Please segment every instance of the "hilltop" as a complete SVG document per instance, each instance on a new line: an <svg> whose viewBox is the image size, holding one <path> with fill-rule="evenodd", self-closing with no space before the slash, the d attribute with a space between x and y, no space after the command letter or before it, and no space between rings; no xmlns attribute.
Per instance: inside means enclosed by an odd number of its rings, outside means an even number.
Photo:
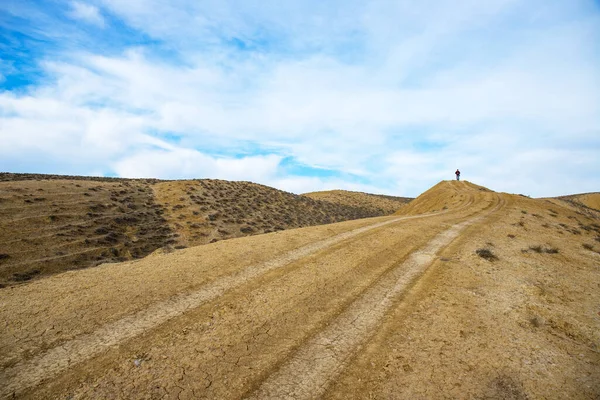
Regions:
<svg viewBox="0 0 600 400"><path fill-rule="evenodd" d="M68 270L86 268L108 262L118 262L142 258L159 249L169 251L238 237L389 214L391 210L372 207L371 203L361 204L357 202L350 204L322 201L285 192L259 184L206 179L173 181L49 175L0 173L0 285L12 284Z"/></svg>
<svg viewBox="0 0 600 400"><path fill-rule="evenodd" d="M442 181L401 209L397 215L355 220L249 236L163 253L155 252L146 258L59 274L2 290L3 305L0 316L6 327L0 333L0 397L39 398L217 398L221 399L318 398L328 399L367 398L495 398L512 399L555 398L591 399L600 397L600 274L600 218L560 199L535 199L494 191L468 182Z"/></svg>

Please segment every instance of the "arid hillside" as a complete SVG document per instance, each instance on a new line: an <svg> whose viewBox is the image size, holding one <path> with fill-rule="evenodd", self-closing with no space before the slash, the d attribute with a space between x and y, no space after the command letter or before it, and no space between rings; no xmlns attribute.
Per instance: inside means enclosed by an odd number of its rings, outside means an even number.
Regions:
<svg viewBox="0 0 600 400"><path fill-rule="evenodd" d="M178 234L176 246L192 246L214 242L219 240L296 228L390 214L388 211L372 207L370 203L363 204L359 203L351 204L324 201L296 195L254 183L206 179L190 181L169 181L157 183L152 186L157 203L163 205L170 229Z"/></svg>
<svg viewBox="0 0 600 400"><path fill-rule="evenodd" d="M554 198L554 199L562 201L583 211L591 211L592 214L600 213L600 193L586 193L582 194L578 194L566 196L562 196Z"/></svg>
<svg viewBox="0 0 600 400"><path fill-rule="evenodd" d="M157 251L145 258L58 274L0 290L2 300L0 346L0 398L39 399L68 398L148 399L152 398L227 399L450 399L597 399L600 395L600 218L556 199L535 199L493 191L467 182L448 181L439 183L403 208L400 215L368 218L244 237L164 253Z"/></svg>
<svg viewBox="0 0 600 400"><path fill-rule="evenodd" d="M188 247L238 237L294 228L382 215L384 211L368 206L339 204L314 200L253 183L216 180L164 181L0 173L0 286L12 284L68 270L85 268L108 262L116 262L142 258L156 250Z"/></svg>
<svg viewBox="0 0 600 400"><path fill-rule="evenodd" d="M342 190L331 190L331 191L309 192L302 195L317 200L327 201L332 203L365 208L378 215L389 215L394 213L412 200L412 198L381 195Z"/></svg>
<svg viewBox="0 0 600 400"><path fill-rule="evenodd" d="M150 182L118 180L105 181L74 179L51 179L6 180L15 177L11 175L0 176L0 257L0 286L72 269L85 268L107 262L115 262L144 257L153 251L170 243L175 243L176 239L163 215L163 207L155 202Z"/></svg>

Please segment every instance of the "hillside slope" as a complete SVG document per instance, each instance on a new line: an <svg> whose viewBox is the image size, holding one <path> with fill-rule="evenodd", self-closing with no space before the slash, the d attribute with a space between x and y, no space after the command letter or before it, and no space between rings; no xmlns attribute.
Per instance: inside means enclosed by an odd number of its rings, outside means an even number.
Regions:
<svg viewBox="0 0 600 400"><path fill-rule="evenodd" d="M156 249L175 242L174 235L163 216L163 207L155 202L153 193L147 181L101 181L77 179L40 179L0 181L0 286L73 269L93 266L106 262L115 262L144 257Z"/></svg>
<svg viewBox="0 0 600 400"><path fill-rule="evenodd" d="M412 198L389 196L342 190L331 190L331 191L310 192L302 195L317 200L326 201L332 203L365 208L374 213L380 213L377 215L390 215L397 211L406 204L410 202Z"/></svg>
<svg viewBox="0 0 600 400"><path fill-rule="evenodd" d="M124 179L0 173L0 286L12 284L68 270L95 266L102 263L123 261L141 258L160 248L181 248L243 236L380 215L385 213L368 206L336 204L319 201L248 182L233 182L218 180L164 181L145 179L134 180Z"/></svg>
<svg viewBox="0 0 600 400"><path fill-rule="evenodd" d="M589 214L597 216L600 215L600 193L589 193L579 194L564 196L556 197L551 200L557 200L568 203L568 205L573 206L577 208L583 212L588 212Z"/></svg>
<svg viewBox="0 0 600 400"><path fill-rule="evenodd" d="M285 398L303 399L476 398L512 399L557 398L587 399L600 397L600 273L600 221L571 206L492 191L466 182L448 181L439 184L413 201L404 215L363 219L239 238L162 254L155 253L145 259L73 271L2 290L0 319L7 322L0 334L0 391L1 398L185 398L254 399Z"/></svg>
<svg viewBox="0 0 600 400"><path fill-rule="evenodd" d="M170 181L158 183L152 186L157 203L162 205L165 210L164 216L168 221L170 228L178 234L177 245L192 246L214 242L218 240L301 227L317 225L369 217L385 215L383 210L375 209L368 203L364 205L358 202L354 204L338 204L296 195L265 186L249 182L237 182L205 179L190 181Z"/></svg>

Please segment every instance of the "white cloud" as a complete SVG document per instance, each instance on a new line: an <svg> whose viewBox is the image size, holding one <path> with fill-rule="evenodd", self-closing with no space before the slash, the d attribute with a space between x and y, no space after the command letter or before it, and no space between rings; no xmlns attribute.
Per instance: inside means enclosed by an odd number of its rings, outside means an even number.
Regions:
<svg viewBox="0 0 600 400"><path fill-rule="evenodd" d="M82 20L88 23L101 27L105 27L105 21L99 10L96 6L82 2L78 1L72 1L70 5L71 5L71 9L68 14L72 19L78 20Z"/></svg>
<svg viewBox="0 0 600 400"><path fill-rule="evenodd" d="M396 2L270 3L247 1L172 2L103 0L94 3L155 39L176 56L167 57L150 45L103 53L81 49L42 64L49 80L25 94L0 93L0 137L22 156L43 151L49 159L71 157L95 170L107 170L124 176L195 177L253 180L296 192L341 188L415 196L441 179L450 179L458 166L466 178L499 190L526 191L533 195L549 195L557 183L543 172L560 163L570 176L583 176L577 170L597 170L600 162L587 152L599 151L596 138L600 129L600 76L596 73L598 20L576 6L556 5L539 13L540 2L509 0L486 1ZM337 170L343 178L288 176L279 164L285 155L307 165ZM71 16L101 26L106 24L98 6L73 1ZM237 49L228 42L234 38L256 45L255 51ZM585 189L600 184L598 178L572 179ZM247 145L271 156L240 152ZM176 143L164 138L170 135L180 138ZM565 143L573 143L569 151L562 151Z"/></svg>
<svg viewBox="0 0 600 400"><path fill-rule="evenodd" d="M279 162L281 158L273 155L238 158L218 158L209 156L198 151L181 148L174 148L170 149L152 149L140 151L132 155L128 155L115 162L113 167L119 176L134 178L161 178L165 179L186 178L213 178L231 180L248 180L258 182L262 182L277 175Z"/></svg>

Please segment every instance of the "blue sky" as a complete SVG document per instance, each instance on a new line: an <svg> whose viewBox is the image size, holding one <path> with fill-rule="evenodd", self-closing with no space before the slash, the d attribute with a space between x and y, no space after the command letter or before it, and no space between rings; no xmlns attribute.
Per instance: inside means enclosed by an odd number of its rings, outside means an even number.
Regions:
<svg viewBox="0 0 600 400"><path fill-rule="evenodd" d="M0 171L158 178L212 178L253 181L297 193L319 190L342 189L415 197L442 179L453 179L455 168L461 168L463 178L495 190L541 197L600 190L600 5L597 1L497 0L475 1L313 1L141 0L47 1L3 0L0 4Z"/></svg>

